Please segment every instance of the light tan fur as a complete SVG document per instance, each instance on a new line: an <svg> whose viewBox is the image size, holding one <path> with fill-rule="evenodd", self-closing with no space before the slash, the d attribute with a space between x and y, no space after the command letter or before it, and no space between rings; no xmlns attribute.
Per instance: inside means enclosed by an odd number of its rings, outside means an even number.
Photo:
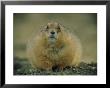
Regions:
<svg viewBox="0 0 110 88"><path fill-rule="evenodd" d="M33 39L28 42L27 48L28 58L31 63L33 67L38 68L44 69L47 70L51 70L53 66L59 66L59 68L63 69L64 67L69 66L79 66L77 65L81 62L80 61L82 54L82 50L81 45L79 40L75 35L70 33L67 31L66 30L63 26L55 22L50 22L52 23L49 23L37 34L36 35ZM56 39L52 38L49 38L49 36L53 36L54 35L55 38L56 36ZM51 34L50 32L51 32L53 31L57 34Z"/></svg>

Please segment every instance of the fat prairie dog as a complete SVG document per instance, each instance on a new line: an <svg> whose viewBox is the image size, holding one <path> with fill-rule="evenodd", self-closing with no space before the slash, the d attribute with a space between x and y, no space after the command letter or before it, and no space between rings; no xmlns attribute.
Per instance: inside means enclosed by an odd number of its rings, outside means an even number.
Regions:
<svg viewBox="0 0 110 88"><path fill-rule="evenodd" d="M80 61L82 54L82 50L81 45L79 40L75 35L68 32L66 30L61 24L55 22L51 22L49 23L41 30L40 31L38 34L36 34L32 40L30 40L27 46L27 52L28 58L30 62L34 68L38 68L46 70L51 70L53 66L57 66L61 69L62 69L67 66L79 66L77 65L81 62Z"/></svg>

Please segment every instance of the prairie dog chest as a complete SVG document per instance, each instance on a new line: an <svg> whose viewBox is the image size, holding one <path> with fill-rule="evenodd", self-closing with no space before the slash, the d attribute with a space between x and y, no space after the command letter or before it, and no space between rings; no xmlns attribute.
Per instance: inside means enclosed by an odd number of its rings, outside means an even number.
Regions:
<svg viewBox="0 0 110 88"><path fill-rule="evenodd" d="M47 51L47 57L52 60L59 60L60 56L61 49L57 48L48 48Z"/></svg>
<svg viewBox="0 0 110 88"><path fill-rule="evenodd" d="M58 54L60 50L61 49L55 48L49 48L48 51L48 53Z"/></svg>

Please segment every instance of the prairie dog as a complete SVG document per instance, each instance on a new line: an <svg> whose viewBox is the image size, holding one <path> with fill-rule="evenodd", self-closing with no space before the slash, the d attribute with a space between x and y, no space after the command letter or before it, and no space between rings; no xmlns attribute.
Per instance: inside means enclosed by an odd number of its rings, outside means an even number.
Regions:
<svg viewBox="0 0 110 88"><path fill-rule="evenodd" d="M77 65L81 62L80 61L82 54L82 50L81 45L79 40L75 35L68 32L66 30L61 24L55 22L52 22L48 23L42 30L41 29L39 33L35 35L33 39L31 39L27 46L27 52L28 58L33 67L38 68L39 68L47 70L51 70L53 66L57 66L61 69L62 69L67 66L79 66Z"/></svg>

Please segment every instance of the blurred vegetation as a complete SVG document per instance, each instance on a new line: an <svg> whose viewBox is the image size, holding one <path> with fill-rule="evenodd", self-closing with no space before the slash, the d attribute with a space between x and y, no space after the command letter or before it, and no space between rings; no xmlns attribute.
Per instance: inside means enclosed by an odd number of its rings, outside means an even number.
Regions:
<svg viewBox="0 0 110 88"><path fill-rule="evenodd" d="M89 63L93 62L97 62L97 14L95 13L14 13L14 31L13 29L14 35L14 57L16 57L26 59L26 48L27 40L29 40L31 36L39 30L40 30L40 28L48 23L48 22L53 21L57 22L63 25L68 30L72 33L73 33L78 36L81 41L83 49L83 54L82 61Z"/></svg>

